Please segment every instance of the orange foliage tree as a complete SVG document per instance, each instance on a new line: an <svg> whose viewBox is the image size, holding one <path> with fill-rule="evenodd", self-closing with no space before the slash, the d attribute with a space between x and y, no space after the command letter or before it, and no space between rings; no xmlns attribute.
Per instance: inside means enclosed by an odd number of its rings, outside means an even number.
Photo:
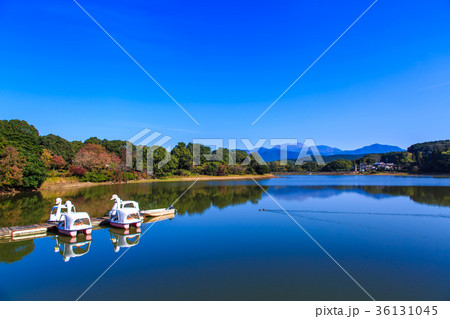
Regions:
<svg viewBox="0 0 450 319"><path fill-rule="evenodd" d="M120 158L114 154L107 151L103 146L96 144L87 144L79 150L76 155L74 161L74 165L84 168L91 171L94 170L99 170L107 168L111 166L111 164L120 164Z"/></svg>
<svg viewBox="0 0 450 319"><path fill-rule="evenodd" d="M16 148L12 146L6 146L3 151L0 155L0 188L9 188L13 187L22 186L22 175L23 169L25 165L25 158L19 154Z"/></svg>

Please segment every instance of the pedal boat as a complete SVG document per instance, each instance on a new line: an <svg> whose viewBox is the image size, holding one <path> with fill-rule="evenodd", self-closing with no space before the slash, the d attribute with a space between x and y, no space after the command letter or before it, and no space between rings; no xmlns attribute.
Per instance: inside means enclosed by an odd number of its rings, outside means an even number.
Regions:
<svg viewBox="0 0 450 319"><path fill-rule="evenodd" d="M48 221L50 223L57 223L61 220L61 216L68 213L69 212L66 205L62 204L62 200L61 198L57 198L55 204L56 205L52 207ZM72 204L70 213L71 212L75 212L75 208Z"/></svg>
<svg viewBox="0 0 450 319"><path fill-rule="evenodd" d="M141 226L143 218L141 217L138 203L134 201L122 201L117 195L113 195L111 200L115 200L115 204L109 213L110 218L109 221L111 226L119 228L128 229L132 226L138 228Z"/></svg>
<svg viewBox="0 0 450 319"><path fill-rule="evenodd" d="M72 212L76 210L75 209L70 201L67 201L66 204L69 213L61 215L61 218L57 226L58 232L61 234L65 235L76 238L77 234L83 233L87 235L90 235L93 227L92 226L90 217L88 213L84 212Z"/></svg>

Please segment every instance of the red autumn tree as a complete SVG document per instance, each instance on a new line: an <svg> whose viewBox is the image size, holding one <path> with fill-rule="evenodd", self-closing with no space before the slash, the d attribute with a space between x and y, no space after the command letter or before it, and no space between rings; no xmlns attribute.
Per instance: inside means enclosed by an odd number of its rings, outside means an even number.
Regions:
<svg viewBox="0 0 450 319"><path fill-rule="evenodd" d="M3 151L0 155L0 188L4 187L5 188L20 186L22 185L22 172L25 165L25 158L18 153L17 149L12 146L6 146Z"/></svg>
<svg viewBox="0 0 450 319"><path fill-rule="evenodd" d="M71 174L76 176L80 176L80 177L85 175L86 174L86 170L84 168L77 166L71 166L70 169Z"/></svg>
<svg viewBox="0 0 450 319"><path fill-rule="evenodd" d="M78 151L75 157L74 161L74 165L90 170L103 169L109 167L112 163L119 164L121 160L114 154L107 151L103 146L96 144L87 144Z"/></svg>
<svg viewBox="0 0 450 319"><path fill-rule="evenodd" d="M50 162L50 166L55 169L62 169L66 164L65 160L64 160L61 156L55 155L51 158Z"/></svg>

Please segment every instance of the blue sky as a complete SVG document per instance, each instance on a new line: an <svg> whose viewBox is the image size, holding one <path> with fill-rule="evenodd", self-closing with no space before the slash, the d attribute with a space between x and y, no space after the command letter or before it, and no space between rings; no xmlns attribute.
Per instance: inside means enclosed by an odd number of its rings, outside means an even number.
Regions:
<svg viewBox="0 0 450 319"><path fill-rule="evenodd" d="M380 0L255 125L251 124L373 1L198 1L113 1L81 0L77 1L200 123L198 127L72 0L26 1L1 0L0 6L0 103L2 119L21 118L36 126L41 134L54 133L70 140L83 140L91 136L110 139L127 139L145 127L173 136L173 141L190 141L194 138L249 138L254 141L260 138L314 138L316 143L351 149L378 142L406 147L417 142L449 138L450 96L450 2L442 0L429 2Z"/></svg>

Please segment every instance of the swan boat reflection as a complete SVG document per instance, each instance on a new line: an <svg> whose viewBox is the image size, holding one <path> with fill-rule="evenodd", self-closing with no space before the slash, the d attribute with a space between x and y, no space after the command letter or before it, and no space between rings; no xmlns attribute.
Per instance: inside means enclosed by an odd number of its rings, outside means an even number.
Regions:
<svg viewBox="0 0 450 319"><path fill-rule="evenodd" d="M134 246L136 246L139 242L141 234L141 230L138 228L130 231L129 229L123 229L111 228L109 229L110 233L110 238L112 243L114 247L114 252L119 252L120 248L128 248Z"/></svg>
<svg viewBox="0 0 450 319"><path fill-rule="evenodd" d="M88 253L90 248L91 242L92 239L90 235L73 237L62 236L56 235L55 237L56 241L56 245L54 251L60 253L63 257L64 262L68 262L72 258L79 257L84 255Z"/></svg>

